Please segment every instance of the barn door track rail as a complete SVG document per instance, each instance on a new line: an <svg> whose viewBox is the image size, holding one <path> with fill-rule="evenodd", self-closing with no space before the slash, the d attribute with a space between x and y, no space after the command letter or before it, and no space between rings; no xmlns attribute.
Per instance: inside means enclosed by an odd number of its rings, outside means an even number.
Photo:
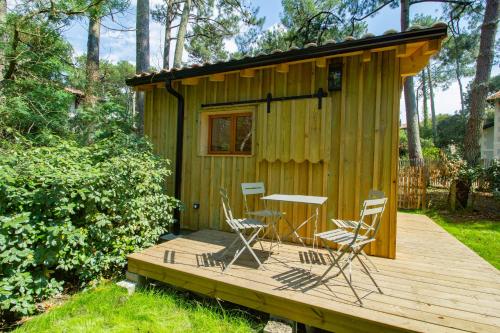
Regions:
<svg viewBox="0 0 500 333"><path fill-rule="evenodd" d="M263 103L267 103L267 113L271 113L271 102L278 101L298 100L301 99L318 98L318 109L321 110L322 108L322 98L329 95L325 92L324 92L323 88L319 88L317 93L313 94L303 95L287 96L279 97L273 97L271 93L267 93L266 98L261 99L245 100L239 101L225 102L213 103L201 104L201 108L210 107L227 106L247 104Z"/></svg>

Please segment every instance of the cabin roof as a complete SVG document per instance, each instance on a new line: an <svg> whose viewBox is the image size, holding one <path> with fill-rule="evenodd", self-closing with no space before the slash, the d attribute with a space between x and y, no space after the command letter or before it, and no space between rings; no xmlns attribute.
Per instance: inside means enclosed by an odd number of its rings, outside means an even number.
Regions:
<svg viewBox="0 0 500 333"><path fill-rule="evenodd" d="M491 101L500 99L500 90L487 97L487 100Z"/></svg>
<svg viewBox="0 0 500 333"><path fill-rule="evenodd" d="M490 121L488 122L483 125L483 129L487 129L493 127L494 127L494 121Z"/></svg>
<svg viewBox="0 0 500 333"><path fill-rule="evenodd" d="M144 85L163 82L168 79L175 80L241 70L251 68L269 66L284 63L343 54L353 52L400 45L414 42L418 42L436 39L443 39L447 34L447 25L444 23L436 23L431 28L411 27L406 31L402 32L398 32L394 30L388 30L383 35L375 36L372 34L367 34L358 40L352 37L346 37L343 41L338 43L331 41L319 46L314 43L307 44L304 48L299 48L293 47L285 51L280 50L276 50L268 54L261 54L251 57L244 57L240 59L232 59L215 63L195 64L180 68L164 69L153 72L145 72L137 74L132 78L126 80L126 84L132 86Z"/></svg>

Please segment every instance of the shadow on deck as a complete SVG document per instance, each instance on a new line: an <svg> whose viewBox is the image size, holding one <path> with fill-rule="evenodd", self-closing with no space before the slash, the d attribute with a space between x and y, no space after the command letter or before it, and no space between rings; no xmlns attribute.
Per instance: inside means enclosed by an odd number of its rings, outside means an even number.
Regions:
<svg viewBox="0 0 500 333"><path fill-rule="evenodd" d="M500 275L497 270L425 216L399 213L398 220L397 260L370 257L381 271L372 273L385 294L373 292L373 286L366 276L355 266L353 270L353 281L358 294L365 295L362 306L358 305L354 296L341 276L315 287L314 282L330 263L330 258L324 250L317 253L296 245L284 244L270 256L270 252L261 250L258 245L254 245L257 254L265 263L265 269L257 270L256 265L247 252L243 254L227 273L222 274L223 261L219 259L221 253L234 238L234 234L210 230L202 230L128 256L128 271L176 286L325 329L337 332L439 331L500 332ZM268 249L268 244L264 243L264 249Z"/></svg>

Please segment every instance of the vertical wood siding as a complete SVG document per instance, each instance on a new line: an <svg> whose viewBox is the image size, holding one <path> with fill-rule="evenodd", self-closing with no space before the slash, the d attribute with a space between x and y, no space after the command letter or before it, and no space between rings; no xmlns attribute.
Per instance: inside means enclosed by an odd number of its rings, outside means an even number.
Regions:
<svg viewBox="0 0 500 333"><path fill-rule="evenodd" d="M371 254L394 258L396 233L398 129L401 83L398 59L393 51L372 53L371 61L363 63L360 55L329 60L343 63L342 91L331 92L323 101L322 110L317 109L317 99L273 102L270 115L266 113L266 103L255 105L254 155L245 157L219 156L199 156L200 137L201 113L223 109L200 108L202 103L226 102L262 98L270 92L275 97L316 93L319 87L327 91L327 68L318 68L313 61L291 65L288 73L278 73L272 68L257 70L254 78L240 78L238 73L226 74L224 82L212 82L203 77L196 86L184 86L177 83L175 87L185 97L185 121L182 199L186 207L182 215L181 227L195 230L206 228L228 230L222 214L218 189L222 186L228 189L233 210L237 216L242 215L243 203L240 184L244 182L265 181L268 193L304 194L328 196L327 204L321 211L320 230L332 229L331 218L357 219L359 214L360 205L372 188L383 190L390 199L377 242L368 249ZM156 152L175 163L176 100L162 88L147 92L145 120L145 132L153 142ZM296 223L312 213L311 207L281 203L275 207L287 212L287 217ZM311 236L313 226L307 226L302 235ZM173 192L174 175L168 180L167 187ZM289 234L284 225L280 225L280 234ZM194 202L200 202L199 210L191 208Z"/></svg>

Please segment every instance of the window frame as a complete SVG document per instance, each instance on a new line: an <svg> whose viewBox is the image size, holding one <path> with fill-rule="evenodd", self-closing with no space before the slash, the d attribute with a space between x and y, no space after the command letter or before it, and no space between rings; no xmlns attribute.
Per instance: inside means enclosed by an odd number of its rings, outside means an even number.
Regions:
<svg viewBox="0 0 500 333"><path fill-rule="evenodd" d="M253 152L254 130L253 132L254 125L254 121L253 112L245 111L247 112L236 111L234 112L229 112L212 114L208 114L207 122L208 126L208 132L207 153L210 155L237 156L251 156ZM229 151L212 151L212 128L213 120L218 118L230 118L230 122L231 120ZM250 117L252 124L251 132L252 138L252 143L248 152L236 151L237 123L237 118L242 116Z"/></svg>

